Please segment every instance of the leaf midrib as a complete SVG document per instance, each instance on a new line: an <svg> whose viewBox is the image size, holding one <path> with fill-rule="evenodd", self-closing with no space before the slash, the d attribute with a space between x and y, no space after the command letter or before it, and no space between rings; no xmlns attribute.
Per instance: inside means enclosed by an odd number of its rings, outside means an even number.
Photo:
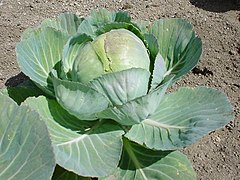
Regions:
<svg viewBox="0 0 240 180"><path fill-rule="evenodd" d="M185 129L190 128L185 126L170 125L158 122L154 120L150 119L144 119L146 120L142 121L144 124L149 125L155 127L167 129Z"/></svg>

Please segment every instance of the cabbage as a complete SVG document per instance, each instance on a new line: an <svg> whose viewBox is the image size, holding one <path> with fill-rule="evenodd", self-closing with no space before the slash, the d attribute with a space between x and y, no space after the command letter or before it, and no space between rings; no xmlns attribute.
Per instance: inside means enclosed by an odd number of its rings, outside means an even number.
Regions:
<svg viewBox="0 0 240 180"><path fill-rule="evenodd" d="M3 131L0 143L0 162L4 162L3 166L0 165L0 179L27 177L25 173L32 172L32 179L39 179L51 176L53 164L57 164L53 179L63 178L80 179L84 177L95 177L105 179L196 179L196 175L187 157L177 150L192 144L205 135L217 128L221 127L232 119L232 108L226 96L221 92L212 88L202 87L191 88L183 87L174 92L166 93L167 89L183 76L189 72L198 62L202 52L202 43L200 39L195 33L191 24L185 20L170 18L159 19L152 23L144 21L132 21L127 12L111 12L104 9L92 12L89 16L81 18L71 13L65 13L54 19L46 19L39 27L26 30L23 34L21 40L16 46L17 61L23 73L30 78L30 82L17 87L5 89L0 97L0 111L1 116L0 135ZM24 158L31 158L23 151L21 158L10 151L8 138L20 146L14 146L13 151L20 147L26 149L35 148L33 144L38 142L36 138L30 138L28 143L23 143L19 137L26 131L16 130L14 123L18 118L22 128L26 127L29 137L35 137L36 133L43 134L42 147L38 147L39 156L31 156L36 166L28 166L24 169L18 169L19 162L24 163ZM7 159L15 159L15 155L22 161L13 161L5 166ZM46 160L43 151L49 152L49 161ZM20 107L9 100L11 96L18 104L22 103ZM44 132L44 125L47 127L49 134ZM44 167L44 173L37 167ZM38 123L30 120L33 116ZM17 136L11 136L15 131ZM31 132L31 127L36 129Z"/></svg>

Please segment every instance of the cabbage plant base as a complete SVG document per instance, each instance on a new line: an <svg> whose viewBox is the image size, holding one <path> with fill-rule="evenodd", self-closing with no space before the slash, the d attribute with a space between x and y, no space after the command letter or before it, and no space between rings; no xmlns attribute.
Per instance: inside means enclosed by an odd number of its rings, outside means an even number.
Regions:
<svg viewBox="0 0 240 180"><path fill-rule="evenodd" d="M202 49L201 41L194 33L191 24L181 19L161 19L151 23L140 21L134 23L126 12L111 12L104 10L93 11L88 17L82 18L70 13L63 14L55 19L48 19L43 22L40 27L26 30L16 48L18 62L21 69L34 83L26 83L17 87L3 90L1 98L8 99L7 95L21 105L17 109L28 108L29 112L25 110L18 111L24 117L33 112L38 115L39 121L47 127L51 141L46 141L45 147L54 153L48 155L58 164L51 179L89 179L95 177L105 179L196 179L196 174L186 156L177 150L192 144L205 135L229 122L233 118L231 105L224 94L214 89L205 87L187 88L180 88L175 92L167 94L166 90L180 78L191 70L197 63L200 57ZM124 42L114 43L108 48L110 39L98 41L99 36L113 30L124 29L134 34L134 40L124 46ZM15 161L9 161L8 171L22 173L27 172L16 169ZM112 69L112 63L118 63L124 68L129 62L128 56L135 63L129 64L129 68ZM1 124L6 124L7 120L3 118L0 122L6 135L15 129L9 125L7 129ZM103 71L93 70L101 73L98 78L92 75L91 68L96 64ZM18 110L9 111L1 101L1 112L15 114ZM0 162L4 162L11 157L15 159L13 154L6 154L6 156L0 156ZM8 148L7 144L3 140L5 136L1 136L0 150ZM86 72L87 81L73 77L79 72L83 77ZM139 55L139 48L148 53L149 57ZM52 165L43 167L48 168L47 172L52 172ZM23 154L21 159L29 159L27 154ZM110 67L111 71L104 71L105 67ZM144 66L138 64L138 60L142 57L141 62ZM94 46L89 50L83 50L90 46ZM0 172L4 171L4 167L0 166ZM128 52L128 48L136 49ZM19 136L14 136L16 142ZM32 138L31 143L37 143ZM26 143L21 146L25 149ZM46 162L40 162L43 166ZM27 167L30 172L31 167Z"/></svg>

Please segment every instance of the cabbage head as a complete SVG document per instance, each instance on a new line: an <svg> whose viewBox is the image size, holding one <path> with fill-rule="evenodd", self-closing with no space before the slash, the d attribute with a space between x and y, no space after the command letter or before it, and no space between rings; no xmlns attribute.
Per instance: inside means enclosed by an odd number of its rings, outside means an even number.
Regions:
<svg viewBox="0 0 240 180"><path fill-rule="evenodd" d="M76 57L73 64L71 74L72 80L84 83L86 83L104 74L114 72L121 71L133 68L141 68L147 70L149 70L150 59L149 58L148 51L141 39L140 39L133 33L125 29L114 29L110 31L100 35L97 38L90 42L86 43Z"/></svg>

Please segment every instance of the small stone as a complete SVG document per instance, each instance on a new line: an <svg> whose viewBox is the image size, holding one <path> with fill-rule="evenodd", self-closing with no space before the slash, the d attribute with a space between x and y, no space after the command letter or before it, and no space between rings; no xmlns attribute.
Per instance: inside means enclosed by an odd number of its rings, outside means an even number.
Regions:
<svg viewBox="0 0 240 180"><path fill-rule="evenodd" d="M220 142L221 141L220 137L217 136L215 140L217 141L215 142Z"/></svg>
<svg viewBox="0 0 240 180"><path fill-rule="evenodd" d="M231 55L236 55L238 53L236 51L232 50L230 50L229 53Z"/></svg>
<svg viewBox="0 0 240 180"><path fill-rule="evenodd" d="M133 8L133 5L129 4L130 3L125 3L122 8L123 9L129 9Z"/></svg>

